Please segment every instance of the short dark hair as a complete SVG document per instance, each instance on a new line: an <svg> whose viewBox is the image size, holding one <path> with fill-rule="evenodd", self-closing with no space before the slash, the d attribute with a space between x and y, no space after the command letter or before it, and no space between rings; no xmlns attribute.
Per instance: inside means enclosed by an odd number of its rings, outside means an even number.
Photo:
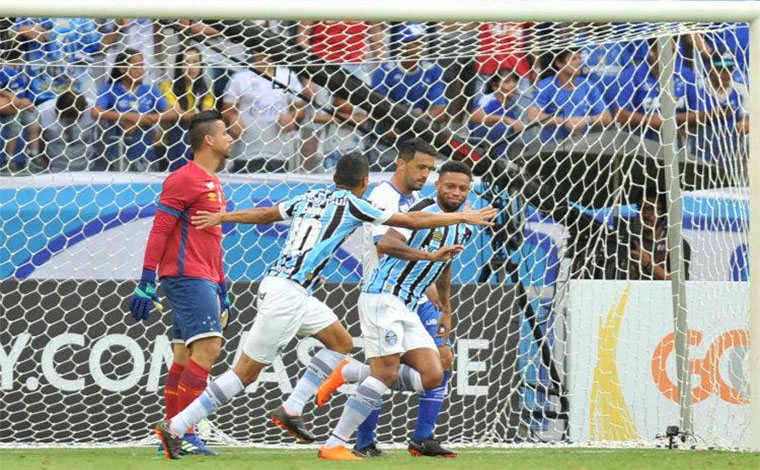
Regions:
<svg viewBox="0 0 760 470"><path fill-rule="evenodd" d="M190 144L193 151L199 150L204 140L205 136L213 134L213 123L217 121L222 121L222 116L220 112L215 110L207 110L199 113L192 118L189 125Z"/></svg>
<svg viewBox="0 0 760 470"><path fill-rule="evenodd" d="M334 176L334 181L336 185L343 186L349 188L354 188L360 185L362 179L368 175L369 171L369 166L366 158L358 152L352 152L341 157L336 166Z"/></svg>
<svg viewBox="0 0 760 470"><path fill-rule="evenodd" d="M413 138L403 142L399 148L399 158L400 158L407 162L412 160L417 152L418 152L435 157L437 153L436 149L429 143L417 138Z"/></svg>
<svg viewBox="0 0 760 470"><path fill-rule="evenodd" d="M647 186L644 191L642 195L642 200L641 202L643 207L644 202L651 201L653 200L655 204L658 208L661 214L665 214L667 211L667 195L661 192L654 186Z"/></svg>
<svg viewBox="0 0 760 470"><path fill-rule="evenodd" d="M71 120L74 121L78 120L81 114L87 110L88 105L85 97L70 90L67 90L57 97L55 104L56 111L61 119Z"/></svg>
<svg viewBox="0 0 760 470"><path fill-rule="evenodd" d="M470 167L466 164L460 161L452 161L447 161L447 162L443 164L439 170L439 178L443 176L446 173L452 172L453 173L462 173L466 175L472 180L472 173Z"/></svg>
<svg viewBox="0 0 760 470"><path fill-rule="evenodd" d="M554 55L553 62L552 60L554 66L559 62L567 62L575 54L580 50L575 47L569 47L571 48L566 48L560 51ZM558 71L560 70L555 70Z"/></svg>
<svg viewBox="0 0 760 470"><path fill-rule="evenodd" d="M142 55L141 51L131 48L126 48L116 56L112 69L110 79L113 84L124 78L125 73L122 69L129 67L131 57L138 55Z"/></svg>
<svg viewBox="0 0 760 470"><path fill-rule="evenodd" d="M514 70L510 70L509 72L499 71L496 72L487 83L487 88L486 93L492 93L499 89L502 82L507 81L513 81L518 84L521 76Z"/></svg>

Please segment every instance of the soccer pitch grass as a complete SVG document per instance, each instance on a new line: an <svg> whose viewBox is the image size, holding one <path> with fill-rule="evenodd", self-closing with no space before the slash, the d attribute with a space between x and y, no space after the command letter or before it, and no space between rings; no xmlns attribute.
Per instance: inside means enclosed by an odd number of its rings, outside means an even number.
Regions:
<svg viewBox="0 0 760 470"><path fill-rule="evenodd" d="M318 460L314 449L305 450L225 448L215 448L222 453L217 457L186 457L178 461L169 461L156 454L155 447L130 448L68 449L0 449L0 469L5 470L159 470L167 469L186 470L218 469L223 470L265 470L336 469L387 470L391 469L436 470L456 469L477 470L670 470L715 470L720 469L743 470L760 470L760 454L739 453L718 451L684 451L660 449L642 450L585 449L573 448L527 448L515 449L471 448L460 449L460 458L454 459L411 458L404 450L391 451L388 457L357 462L333 462Z"/></svg>

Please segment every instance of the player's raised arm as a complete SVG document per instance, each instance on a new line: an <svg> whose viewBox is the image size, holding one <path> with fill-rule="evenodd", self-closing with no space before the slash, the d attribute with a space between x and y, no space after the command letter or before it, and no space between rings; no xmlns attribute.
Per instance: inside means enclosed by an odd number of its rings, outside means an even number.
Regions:
<svg viewBox="0 0 760 470"><path fill-rule="evenodd" d="M463 223L475 225L493 226L492 219L496 216L497 210L490 206L477 210L471 210L468 202L463 210L458 212L438 213L419 211L404 213L395 213L383 224L387 225L406 228L415 230L440 227Z"/></svg>
<svg viewBox="0 0 760 470"><path fill-rule="evenodd" d="M396 258L411 260L441 261L443 262L450 261L456 254L461 253L465 248L461 245L450 245L442 247L434 252L425 251L413 248L407 244L404 235L393 229L389 229L383 236L377 245L378 256L386 255Z"/></svg>

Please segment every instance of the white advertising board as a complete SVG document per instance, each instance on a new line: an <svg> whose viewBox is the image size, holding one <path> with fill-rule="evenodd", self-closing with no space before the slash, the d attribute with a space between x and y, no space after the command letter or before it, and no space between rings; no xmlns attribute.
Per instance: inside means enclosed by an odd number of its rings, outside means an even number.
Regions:
<svg viewBox="0 0 760 470"><path fill-rule="evenodd" d="M670 282L654 281L604 281L590 280L570 282L568 304L568 388L570 396L570 437L577 442L651 440L658 434L664 434L666 426L679 424L678 387L674 346L674 319ZM749 284L744 282L693 282L686 287L694 433L709 445L749 446L749 438Z"/></svg>

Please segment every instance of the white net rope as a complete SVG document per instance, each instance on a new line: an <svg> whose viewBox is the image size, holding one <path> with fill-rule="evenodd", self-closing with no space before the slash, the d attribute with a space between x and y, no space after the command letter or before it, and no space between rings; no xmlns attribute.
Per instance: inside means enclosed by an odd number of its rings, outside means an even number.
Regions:
<svg viewBox="0 0 760 470"><path fill-rule="evenodd" d="M343 154L359 151L369 159L374 184L391 178L401 143L415 137L435 145L439 162L455 158L474 165L473 204L493 204L501 211L495 229L478 231L454 265L454 376L435 435L453 443L476 444L553 441L633 443L651 441L679 420L671 277L676 273L686 280L687 311L695 442L741 448L749 446L748 285L748 28L742 23L424 23L102 20L83 18L5 18L0 21L0 120L3 142L0 158L0 267L2 408L0 443L131 442L149 437L148 424L163 417L161 392L171 355L168 331L170 312L138 325L127 314L163 179L191 158L186 131L191 116L207 108L221 111L235 139L229 164L221 174L229 210L276 203L311 188L330 184L333 167ZM249 392L212 417L212 438L219 443L288 444L291 439L267 424L267 416L291 390L316 345L310 340L292 344ZM224 257L239 317L225 333L224 353L213 373L218 375L236 360L241 338L254 319L256 287L284 241L287 225L224 227ZM331 305L358 339L357 286L362 274L360 242L350 239L329 264L317 295ZM380 443L404 443L416 417L416 397L395 393L385 404L377 433ZM346 396L342 395L329 409L307 409L308 421L319 437L333 427ZM682 196L668 200L665 171L668 146L675 149ZM675 104L675 137L665 137L661 83ZM668 261L668 233L682 233L683 265ZM670 203L682 207L682 223L670 221ZM434 194L432 175L421 194Z"/></svg>

